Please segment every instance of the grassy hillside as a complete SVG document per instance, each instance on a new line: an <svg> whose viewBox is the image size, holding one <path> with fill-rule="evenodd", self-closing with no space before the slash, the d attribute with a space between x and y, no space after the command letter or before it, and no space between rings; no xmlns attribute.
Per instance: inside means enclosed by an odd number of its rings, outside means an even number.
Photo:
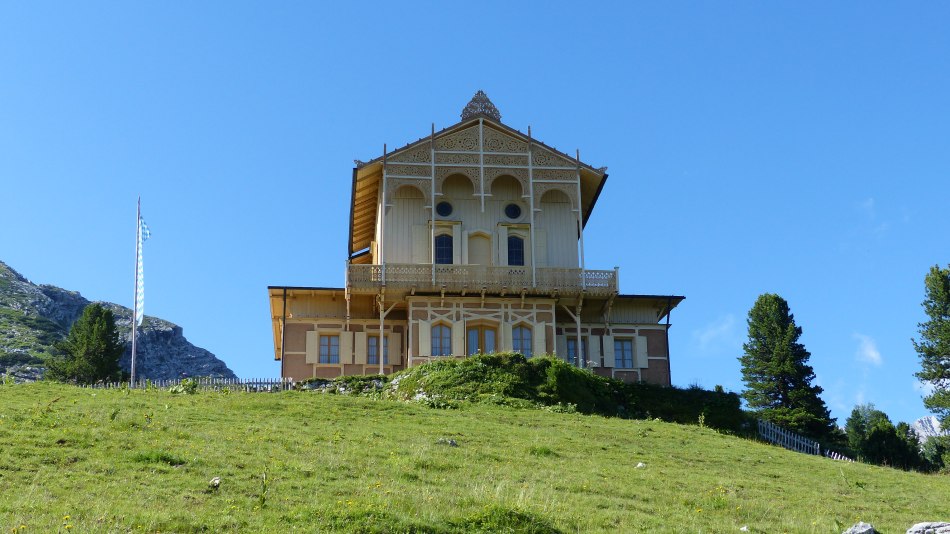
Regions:
<svg viewBox="0 0 950 534"><path fill-rule="evenodd" d="M39 359L47 357L53 344L63 338L66 332L64 328L42 317L31 316L19 310L0 308L0 356L7 353L14 354L25 354Z"/></svg>
<svg viewBox="0 0 950 534"><path fill-rule="evenodd" d="M48 357L50 347L65 335L66 328L40 315L34 307L42 294L39 289L0 260L0 369L7 364L21 363L24 357L34 359Z"/></svg>
<svg viewBox="0 0 950 534"><path fill-rule="evenodd" d="M747 525L752 532L839 532L861 519L886 532L898 532L923 519L947 519L946 496L950 494L950 477L918 474L797 454L692 426L463 403L455 410L433 409L414 403L308 392L174 395L164 391L93 390L41 383L0 386L0 526L7 532L95 531L210 532L228 530L394 532L631 532L653 531L730 532ZM209 479L221 477L219 489L209 487Z"/></svg>

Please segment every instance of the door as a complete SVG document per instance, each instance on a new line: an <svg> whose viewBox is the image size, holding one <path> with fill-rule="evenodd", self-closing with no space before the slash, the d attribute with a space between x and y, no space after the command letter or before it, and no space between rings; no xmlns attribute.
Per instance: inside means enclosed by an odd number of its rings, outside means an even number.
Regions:
<svg viewBox="0 0 950 534"><path fill-rule="evenodd" d="M467 355L472 355L480 353L492 353L496 351L496 340L497 332L495 328L489 326L480 325L476 326L469 326L467 329Z"/></svg>

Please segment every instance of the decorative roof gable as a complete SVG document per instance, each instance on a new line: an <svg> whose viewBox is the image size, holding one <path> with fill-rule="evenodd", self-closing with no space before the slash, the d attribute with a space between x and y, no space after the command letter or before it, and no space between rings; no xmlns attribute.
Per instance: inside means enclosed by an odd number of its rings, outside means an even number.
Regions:
<svg viewBox="0 0 950 534"><path fill-rule="evenodd" d="M470 101L463 109L461 113L461 120L465 121L479 115L484 115L498 122L501 122L501 115L499 111L482 90L478 90Z"/></svg>
<svg viewBox="0 0 950 534"><path fill-rule="evenodd" d="M369 262L369 251L376 229L376 219L384 167L388 164L388 183L393 187L386 191L387 197L403 183L415 185L427 196L440 194L442 181L450 174L468 175L479 191L489 188L493 180L501 175L510 175L521 182L523 191L533 190L537 196L552 188L560 188L579 179L579 187L570 185L567 194L582 211L582 226L586 224L606 180L606 167L595 168L549 146L526 134L500 122L501 114L483 91L479 90L463 109L460 122L412 142L369 161L354 160L353 185L351 204L349 252L354 261Z"/></svg>

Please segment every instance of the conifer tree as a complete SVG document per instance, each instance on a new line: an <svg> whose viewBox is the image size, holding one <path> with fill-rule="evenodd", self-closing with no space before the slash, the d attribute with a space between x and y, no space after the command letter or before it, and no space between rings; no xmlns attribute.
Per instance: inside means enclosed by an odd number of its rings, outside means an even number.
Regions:
<svg viewBox="0 0 950 534"><path fill-rule="evenodd" d="M933 386L933 392L924 398L924 405L939 418L945 428L950 427L950 265L945 269L941 269L935 264L925 277L925 300L921 303L930 320L918 324L920 339L912 341L921 361L921 371L915 374L917 378Z"/></svg>
<svg viewBox="0 0 950 534"><path fill-rule="evenodd" d="M124 351L124 346L120 341L112 311L103 307L97 303L87 305L80 317L73 325L65 339L56 345L59 355L48 360L46 377L53 380L82 384L89 384L101 381L119 380L122 376L118 361Z"/></svg>
<svg viewBox="0 0 950 534"><path fill-rule="evenodd" d="M905 469L926 469L926 459L921 456L921 445L919 439L908 423L900 422L895 426L884 412L876 409L873 404L863 404L855 407L847 421L845 429L852 453L859 459L869 463L884 465Z"/></svg>
<svg viewBox="0 0 950 534"><path fill-rule="evenodd" d="M811 384L815 377L813 368L807 363L811 355L798 340L803 330L797 326L786 301L777 294L762 294L757 300L748 315L748 342L743 345L744 354L739 358L746 387L742 395L749 407L757 412L759 417L791 430L819 439L830 437L834 428L834 422L827 407L818 395L823 391L821 387Z"/></svg>

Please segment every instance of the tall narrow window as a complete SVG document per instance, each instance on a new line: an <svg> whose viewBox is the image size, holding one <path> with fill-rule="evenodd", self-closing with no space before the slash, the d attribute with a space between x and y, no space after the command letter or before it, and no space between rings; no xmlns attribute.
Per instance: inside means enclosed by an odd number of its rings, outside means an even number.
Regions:
<svg viewBox="0 0 950 534"><path fill-rule="evenodd" d="M516 236L508 236L508 265L521 266L525 265L524 242L523 238Z"/></svg>
<svg viewBox="0 0 950 534"><path fill-rule="evenodd" d="M487 326L475 326L467 328L467 354L471 355L479 353L492 353L496 351L495 342L496 332L494 328Z"/></svg>
<svg viewBox="0 0 950 534"><path fill-rule="evenodd" d="M367 364L379 364L379 336L369 336L367 339ZM388 364L388 337L384 337L383 342L383 356L384 364Z"/></svg>
<svg viewBox="0 0 950 534"><path fill-rule="evenodd" d="M330 364L339 364L339 336L335 335L321 335L319 338L319 363Z"/></svg>
<svg viewBox="0 0 950 534"><path fill-rule="evenodd" d="M566 341L567 357L569 362L574 365L578 365L577 337L568 337ZM581 350L586 359L590 359L588 348L587 338L582 338Z"/></svg>
<svg viewBox="0 0 950 534"><path fill-rule="evenodd" d="M633 339L614 339L615 366L617 368L633 368Z"/></svg>
<svg viewBox="0 0 950 534"><path fill-rule="evenodd" d="M518 352L527 357L532 357L532 332L530 328L522 326L519 326L512 329L513 352Z"/></svg>
<svg viewBox="0 0 950 534"><path fill-rule="evenodd" d="M451 235L444 234L435 236L435 264L453 264L453 239Z"/></svg>
<svg viewBox="0 0 950 534"><path fill-rule="evenodd" d="M448 326L439 324L432 327L431 332L431 341L432 345L431 356L449 356L452 354L451 339L451 330Z"/></svg>

